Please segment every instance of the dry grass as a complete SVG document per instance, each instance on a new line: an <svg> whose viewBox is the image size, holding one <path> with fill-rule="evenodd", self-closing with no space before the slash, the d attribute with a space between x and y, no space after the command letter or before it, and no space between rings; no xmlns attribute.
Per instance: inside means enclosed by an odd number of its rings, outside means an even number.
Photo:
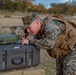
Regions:
<svg viewBox="0 0 76 75"><path fill-rule="evenodd" d="M55 64L55 59L51 58L48 54L46 50L41 50L40 54L41 52L40 59L40 67L44 69L45 71L45 75L55 75L56 71L55 72L56 69L55 68L56 62Z"/></svg>
<svg viewBox="0 0 76 75"><path fill-rule="evenodd" d="M15 17L13 15L13 18L0 18L0 27L5 26L22 26L23 24L21 17L23 16L17 17L19 16ZM71 17L67 18L69 17L65 18L67 19L75 23L76 23L76 18ZM47 16L48 15L43 16L45 15L38 15L42 18L43 18Z"/></svg>
<svg viewBox="0 0 76 75"><path fill-rule="evenodd" d="M9 28L3 28L3 26L23 26L23 23L21 18L0 18L0 33L12 33L11 29ZM17 34L21 32L18 27L16 31L15 31Z"/></svg>
<svg viewBox="0 0 76 75"><path fill-rule="evenodd" d="M23 16L19 15L20 16L16 15L12 15L10 16L12 17L8 18L3 17L6 15L0 15L0 34L3 33L11 33L13 32L9 29L11 28L5 28L5 29L1 27L6 26L23 26L23 22L21 18L24 16L22 15ZM19 34L23 31L20 31L18 28L15 32L16 34L20 33ZM47 15L43 16L45 15L38 15L42 18L43 18Z"/></svg>
<svg viewBox="0 0 76 75"><path fill-rule="evenodd" d="M76 16L75 18L73 17L68 17L70 18L65 18L75 23L76 25Z"/></svg>
<svg viewBox="0 0 76 75"><path fill-rule="evenodd" d="M20 18L0 18L0 27L5 26L22 26L23 24L22 19Z"/></svg>

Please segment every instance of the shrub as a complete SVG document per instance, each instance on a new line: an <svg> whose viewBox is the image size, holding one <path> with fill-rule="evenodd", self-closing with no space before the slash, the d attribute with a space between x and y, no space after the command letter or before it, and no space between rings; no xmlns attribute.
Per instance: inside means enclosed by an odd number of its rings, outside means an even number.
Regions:
<svg viewBox="0 0 76 75"><path fill-rule="evenodd" d="M3 17L9 18L13 17L12 16L8 14L7 14Z"/></svg>

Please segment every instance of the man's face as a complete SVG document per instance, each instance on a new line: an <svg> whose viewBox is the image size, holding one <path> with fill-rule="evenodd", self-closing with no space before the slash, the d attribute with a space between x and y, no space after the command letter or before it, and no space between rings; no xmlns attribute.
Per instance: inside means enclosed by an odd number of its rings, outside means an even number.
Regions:
<svg viewBox="0 0 76 75"><path fill-rule="evenodd" d="M31 24L27 29L28 33L33 34L31 35L36 35L39 31L41 27L40 23L40 19L39 18L35 20L31 23Z"/></svg>

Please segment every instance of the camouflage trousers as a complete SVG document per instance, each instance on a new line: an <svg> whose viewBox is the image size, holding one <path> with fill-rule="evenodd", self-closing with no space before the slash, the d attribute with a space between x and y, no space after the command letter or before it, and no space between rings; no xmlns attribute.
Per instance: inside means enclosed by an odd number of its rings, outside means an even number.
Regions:
<svg viewBox="0 0 76 75"><path fill-rule="evenodd" d="M56 75L76 75L76 51L73 51L69 53L63 57L56 59Z"/></svg>

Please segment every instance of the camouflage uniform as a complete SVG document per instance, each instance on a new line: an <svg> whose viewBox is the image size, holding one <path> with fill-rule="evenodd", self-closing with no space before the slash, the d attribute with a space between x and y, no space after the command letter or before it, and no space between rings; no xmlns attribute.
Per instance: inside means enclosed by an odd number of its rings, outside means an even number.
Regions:
<svg viewBox="0 0 76 75"><path fill-rule="evenodd" d="M46 26L45 24L44 28L42 32L44 33L40 35L39 33L36 35L34 39L30 40L29 39L29 44L31 44L35 45L36 48L41 49L42 48L48 50L52 50L56 42L58 36L63 33L65 28L63 23L62 23L58 21L54 21L53 19L53 21L46 23ZM70 53L69 53L66 55L60 58L56 59L56 75L76 75L76 52L74 51Z"/></svg>
<svg viewBox="0 0 76 75"><path fill-rule="evenodd" d="M76 51L73 51L63 57L61 58L56 59L56 72L57 70L56 75L76 75Z"/></svg>
<svg viewBox="0 0 76 75"><path fill-rule="evenodd" d="M51 21L46 23L46 24L43 28L43 30L41 27L41 34L40 32L36 35L35 35L34 39L29 40L29 44L30 44L34 45L37 49L41 49L42 48L48 50L52 50L55 45L57 38L60 34L64 33L65 28L63 23L58 21L53 20ZM71 52L64 56L57 59L56 60L56 75L76 75L76 52L74 51Z"/></svg>

